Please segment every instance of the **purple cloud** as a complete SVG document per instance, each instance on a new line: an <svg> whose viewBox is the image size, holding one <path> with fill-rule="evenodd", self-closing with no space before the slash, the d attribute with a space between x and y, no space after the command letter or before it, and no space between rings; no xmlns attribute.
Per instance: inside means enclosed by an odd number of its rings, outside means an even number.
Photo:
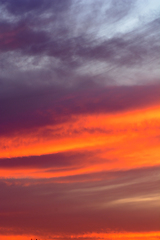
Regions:
<svg viewBox="0 0 160 240"><path fill-rule="evenodd" d="M91 83L87 87L86 83L71 88L61 87L56 87L48 89L42 89L38 91L34 91L30 96L28 90L22 89L24 92L24 97L13 96L13 98L1 99L0 110L1 114L0 127L1 134L5 134L16 131L35 128L34 127L58 124L62 122L67 121L74 115L85 114L104 113L117 112L134 109L160 102L160 90L159 85L152 86L112 87L107 87L105 88Z"/></svg>
<svg viewBox="0 0 160 240"><path fill-rule="evenodd" d="M96 232L109 229L123 231L159 231L159 209L156 198L159 192L159 168L146 168L137 170L137 169L129 171L106 173L110 175L111 179L107 180L77 183L48 183L44 180L36 183L32 180L25 180L20 181L12 179L1 180L1 205L0 209L1 217L0 223L2 228L10 229L14 228L14 233L21 228L21 233L27 233L34 234L38 231L43 234L52 233L52 234L65 233L71 233ZM149 197L149 203L151 207L148 210L148 202L146 202ZM30 185L26 184L29 181Z"/></svg>

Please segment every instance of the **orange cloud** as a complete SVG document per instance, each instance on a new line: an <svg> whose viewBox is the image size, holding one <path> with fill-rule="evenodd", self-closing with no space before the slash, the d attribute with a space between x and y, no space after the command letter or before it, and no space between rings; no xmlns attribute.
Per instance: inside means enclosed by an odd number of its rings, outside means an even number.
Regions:
<svg viewBox="0 0 160 240"><path fill-rule="evenodd" d="M94 162L84 157L81 161L82 165L80 168L72 169L57 169L57 171L47 168L43 170L29 169L15 169L13 170L8 167L4 172L4 168L0 170L0 177L8 177L6 176L18 177L53 177L75 175L94 172L99 172L103 170L120 169L127 169L145 166L151 166L158 165L160 156L159 148L160 142L160 117L159 106L154 106L154 107L114 114L85 115L81 115L78 117L74 117L71 121L54 126L50 125L42 128L36 129L32 132L25 132L7 137L2 137L0 140L1 144L0 155L1 158L7 158L27 156L37 156L54 153L72 151L94 151L94 156L100 160Z"/></svg>
<svg viewBox="0 0 160 240"><path fill-rule="evenodd" d="M1 236L3 240L21 240L23 237L23 240L31 240L29 239L36 240L43 240L60 239L64 240L69 239L67 240L71 239L75 240L76 239L82 239L101 240L99 239L108 240L112 240L116 239L121 240L159 240L160 238L160 232L142 232L138 233L126 232L120 232L98 233L92 232L94 233L89 233L78 235L56 235L49 237L47 235L47 239L45 236L40 236L22 235L15 235L10 236L0 235L0 238Z"/></svg>

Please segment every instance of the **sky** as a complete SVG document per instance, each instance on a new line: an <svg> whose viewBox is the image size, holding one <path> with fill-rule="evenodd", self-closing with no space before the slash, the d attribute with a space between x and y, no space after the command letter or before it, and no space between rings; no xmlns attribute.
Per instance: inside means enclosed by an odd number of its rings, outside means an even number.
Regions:
<svg viewBox="0 0 160 240"><path fill-rule="evenodd" d="M0 0L0 240L41 240L70 239L115 240L156 240L160 239L160 82L160 0L4 0Z"/></svg>

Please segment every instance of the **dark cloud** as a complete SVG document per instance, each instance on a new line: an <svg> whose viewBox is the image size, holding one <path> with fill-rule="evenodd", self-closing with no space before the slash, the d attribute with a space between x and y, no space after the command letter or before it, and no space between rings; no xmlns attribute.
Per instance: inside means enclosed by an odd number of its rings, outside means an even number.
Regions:
<svg viewBox="0 0 160 240"><path fill-rule="evenodd" d="M160 101L160 90L159 85L151 86L113 87L102 87L91 82L86 85L86 82L70 88L62 87L47 88L37 91L35 90L31 95L26 91L23 96L4 99L0 99L0 111L1 115L0 124L0 131L2 135L16 131L36 128L41 126L45 126L50 124L55 125L72 119L72 116L76 116L80 114L109 113L120 112L120 111L129 110L157 103ZM25 89L21 90L25 92Z"/></svg>
<svg viewBox="0 0 160 240"><path fill-rule="evenodd" d="M45 11L46 10L51 8L53 12L58 12L66 10L68 6L70 6L71 1L69 0L64 0L66 1L60 0L23 0L23 2L20 0L11 0L7 1L1 0L0 3L5 5L5 6L10 13L17 15L22 15L29 12L36 12L40 13Z"/></svg>
<svg viewBox="0 0 160 240"><path fill-rule="evenodd" d="M26 29L26 26L19 27L18 28L8 32L6 32L1 40L1 51L9 51L22 49L24 52L25 53L23 54L32 52L32 54L40 53L44 49L44 45L48 39L44 32L39 31L38 33L33 32L32 30Z"/></svg>
<svg viewBox="0 0 160 240"><path fill-rule="evenodd" d="M0 159L0 168L4 169L9 168L20 168L24 169L29 168L36 168L34 169L43 168L51 168L52 166L52 171L53 171L55 167L55 171L59 169L60 170L67 170L70 168L78 168L85 164L84 163L81 159L86 159L86 161L88 157L93 158L94 153L86 151L87 152L74 152L60 153L45 155L38 156L22 157L16 158Z"/></svg>

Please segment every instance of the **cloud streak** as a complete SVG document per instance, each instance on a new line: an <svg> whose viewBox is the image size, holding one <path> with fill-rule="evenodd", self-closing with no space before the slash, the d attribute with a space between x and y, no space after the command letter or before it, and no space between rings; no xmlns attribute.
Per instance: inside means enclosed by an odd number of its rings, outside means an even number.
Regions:
<svg viewBox="0 0 160 240"><path fill-rule="evenodd" d="M140 1L124 0L117 1L113 0L106 1L98 0L64 0L0 0L0 188L1 192L0 201L0 238L6 239L27 238L53 239L57 236L63 239L102 239L135 239L150 240L154 237L158 240L159 228L159 174L160 116L159 112L160 100L160 89L159 52L160 48L159 25L159 13L160 5L157 0Z"/></svg>
<svg viewBox="0 0 160 240"><path fill-rule="evenodd" d="M19 226L22 232L31 234L35 233L36 229L41 228L40 233L66 234L73 234L86 232L92 232L94 225L94 231L97 232L107 228L113 229L117 228L124 231L157 231L159 228L158 224L159 200L154 200L158 196L159 176L159 168L148 168L123 172L109 172L110 179L98 181L91 181L87 183L54 183L49 183L39 180L35 185L33 180L25 180L17 182L17 180L1 180L1 189L3 193L1 197L1 214L3 217L3 221L1 221L1 227L16 228L18 233ZM148 205L145 204L146 197L151 199L149 201L151 205L150 210L146 212ZM126 203L125 199L131 199L133 196L137 201ZM12 198L12 203L6 199ZM125 200L123 204L119 201ZM123 218L119 216L123 213ZM113 203L112 207L108 206ZM148 195L148 190L151 193Z"/></svg>

